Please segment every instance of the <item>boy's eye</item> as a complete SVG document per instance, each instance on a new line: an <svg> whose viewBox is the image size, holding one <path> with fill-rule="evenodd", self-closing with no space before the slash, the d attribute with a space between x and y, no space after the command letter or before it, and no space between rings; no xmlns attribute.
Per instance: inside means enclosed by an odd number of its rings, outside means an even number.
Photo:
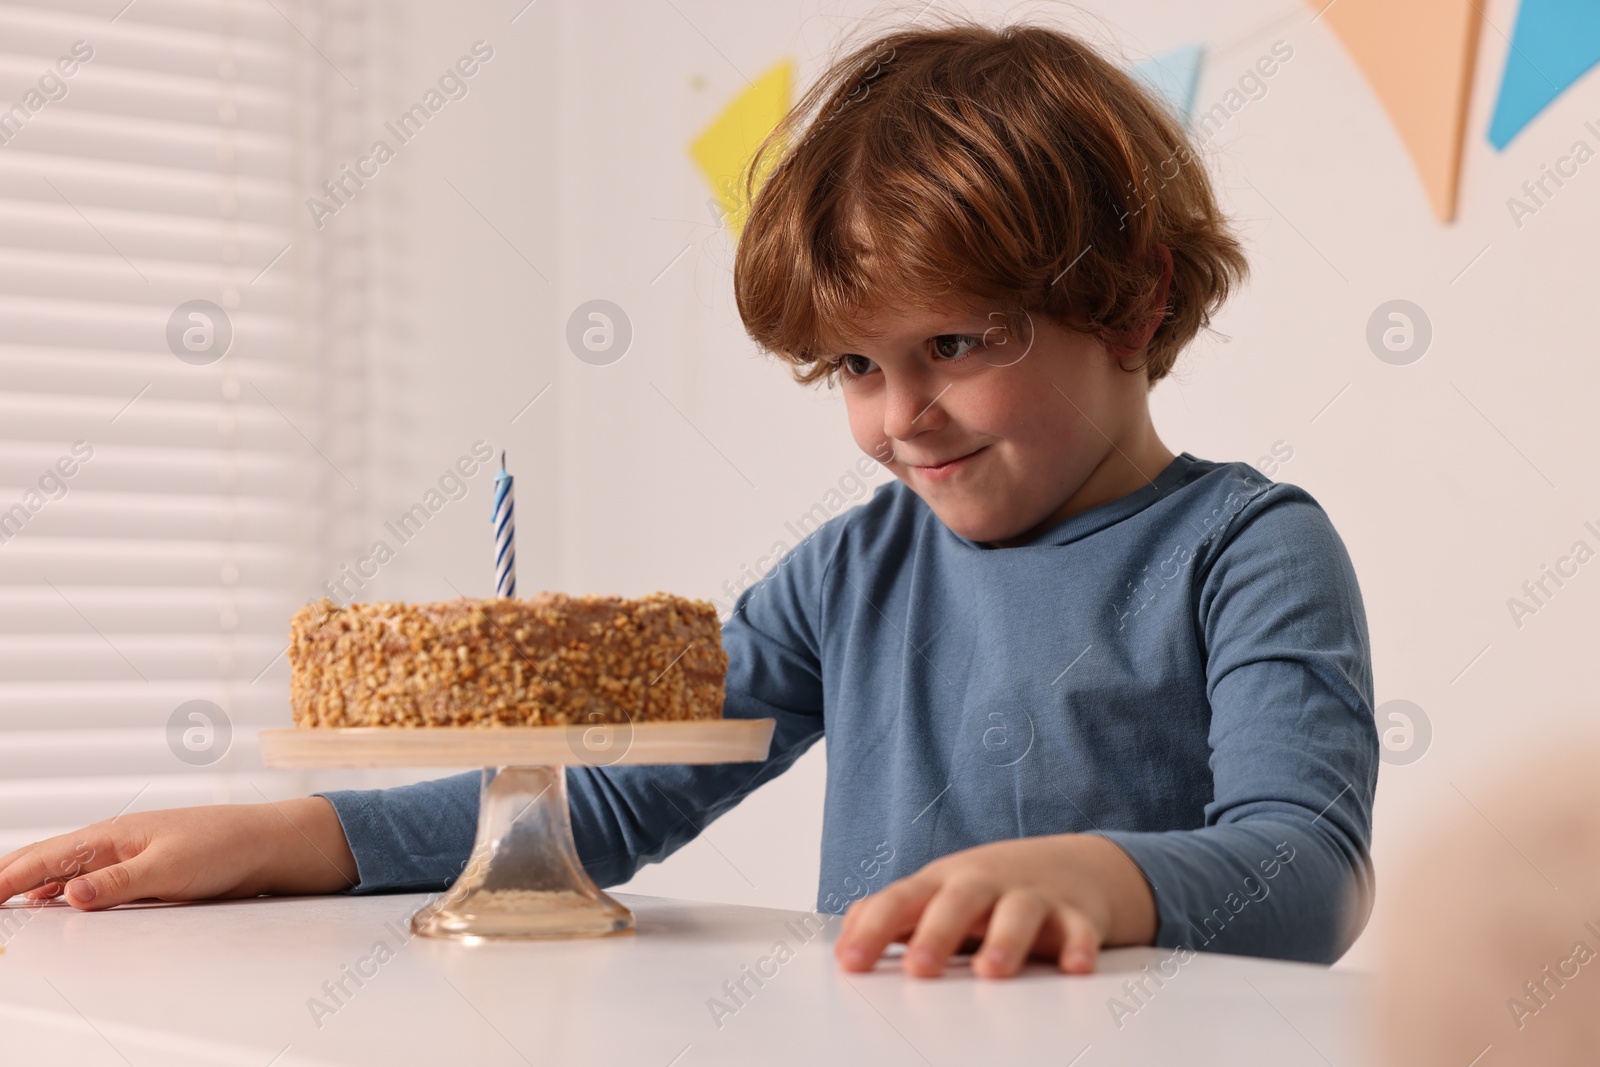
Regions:
<svg viewBox="0 0 1600 1067"><path fill-rule="evenodd" d="M967 335L939 335L932 340L935 353L945 361L952 361L960 359L984 343L981 338Z"/></svg>
<svg viewBox="0 0 1600 1067"><path fill-rule="evenodd" d="M843 367L849 376L854 377L862 376L870 373L876 366L873 361L859 354L846 354L840 358L839 362Z"/></svg>

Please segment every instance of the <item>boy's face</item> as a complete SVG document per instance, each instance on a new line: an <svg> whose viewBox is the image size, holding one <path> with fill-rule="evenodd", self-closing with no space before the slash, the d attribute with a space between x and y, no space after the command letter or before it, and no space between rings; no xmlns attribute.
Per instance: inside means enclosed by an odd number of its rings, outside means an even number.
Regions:
<svg viewBox="0 0 1600 1067"><path fill-rule="evenodd" d="M965 538L1004 547L1021 542L1044 526L1131 492L1153 479L1173 457L1155 436L1148 412L1148 382L1143 372L1121 370L1119 356L1135 367L1143 358L1035 314L1031 340L1006 331L999 316L961 310L880 313L870 320L869 338L845 341L825 358L842 359L839 373L853 437L862 450L880 461L922 498L946 525Z"/></svg>

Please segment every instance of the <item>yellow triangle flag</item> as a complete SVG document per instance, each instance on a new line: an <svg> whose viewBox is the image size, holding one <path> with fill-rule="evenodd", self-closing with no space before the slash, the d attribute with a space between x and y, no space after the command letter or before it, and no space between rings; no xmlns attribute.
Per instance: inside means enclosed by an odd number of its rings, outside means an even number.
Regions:
<svg viewBox="0 0 1600 1067"><path fill-rule="evenodd" d="M786 58L769 69L727 106L690 146L691 156L710 185L718 204L736 235L741 231L748 207L743 196L744 175L756 148L777 125L790 106L794 63ZM756 183L765 178L777 157L769 153Z"/></svg>
<svg viewBox="0 0 1600 1067"><path fill-rule="evenodd" d="M1455 215L1465 123L1481 17L1476 0L1308 0L1353 58L1388 113L1414 163L1438 221L1449 222Z"/></svg>

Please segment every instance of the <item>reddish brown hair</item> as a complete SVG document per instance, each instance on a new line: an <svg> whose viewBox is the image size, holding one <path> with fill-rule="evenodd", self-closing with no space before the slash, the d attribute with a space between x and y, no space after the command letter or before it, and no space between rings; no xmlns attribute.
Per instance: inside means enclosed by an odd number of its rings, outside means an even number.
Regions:
<svg viewBox="0 0 1600 1067"><path fill-rule="evenodd" d="M839 58L810 88L758 150L743 181L750 209L735 257L734 286L741 318L756 344L792 364L797 381L833 380L836 365L819 357L827 339L860 335L866 317L878 310L977 305L1001 310L1017 322L1023 313L1041 314L1112 343L1148 320L1162 273L1156 245L1168 246L1174 263L1164 316L1139 364L1152 384L1167 374L1178 355L1247 273L1247 260L1217 207L1207 175L1179 121L1140 84L1069 33L1032 24L994 28L961 22L892 32Z"/></svg>

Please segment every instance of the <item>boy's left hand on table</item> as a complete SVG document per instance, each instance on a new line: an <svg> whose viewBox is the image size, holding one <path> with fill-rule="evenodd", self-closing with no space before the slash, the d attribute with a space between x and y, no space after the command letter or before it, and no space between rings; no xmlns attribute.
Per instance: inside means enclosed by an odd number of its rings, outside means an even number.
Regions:
<svg viewBox="0 0 1600 1067"><path fill-rule="evenodd" d="M1015 975L1029 958L1054 959L1063 972L1092 973L1101 945L1152 944L1158 924L1154 900L1144 876L1132 859L1111 841L1095 835L1063 834L990 843L944 856L849 907L835 945L836 957L847 970L871 971L890 943L906 941L903 969L912 976L933 977L941 974L950 957L970 941L981 941L971 969L983 978Z"/></svg>

